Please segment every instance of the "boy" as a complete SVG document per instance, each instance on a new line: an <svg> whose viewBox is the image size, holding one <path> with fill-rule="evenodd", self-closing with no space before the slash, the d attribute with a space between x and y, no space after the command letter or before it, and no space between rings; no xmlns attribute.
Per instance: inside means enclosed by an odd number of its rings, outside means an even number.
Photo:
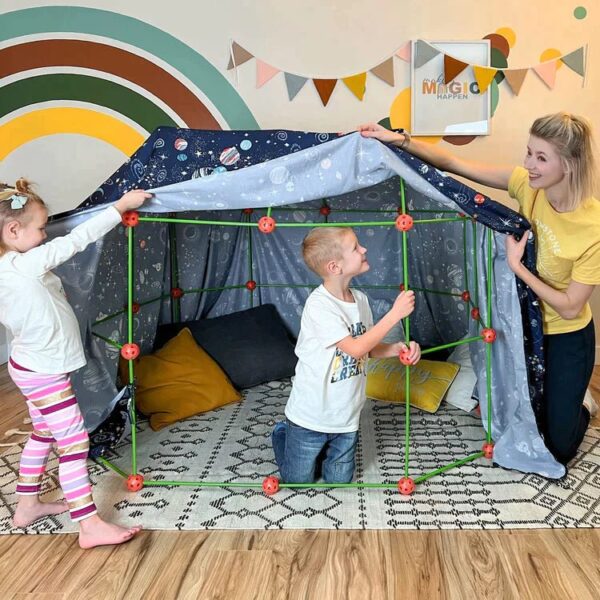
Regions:
<svg viewBox="0 0 600 600"><path fill-rule="evenodd" d="M414 291L400 293L389 312L375 325L366 295L349 287L352 278L369 270L365 248L360 245L353 230L347 227L324 227L311 230L303 242L303 258L308 267L322 278L323 282L308 298L303 311L296 353L299 359L290 396L285 409L286 420L275 425L272 436L274 451L282 480L289 483L308 483L316 481L320 472L327 483L349 483L352 479L355 466L355 451L358 434L360 413L366 399L366 365L369 356L378 358L396 356L406 347L404 343L386 344L380 342L394 325L414 310ZM420 359L420 346L410 341L409 356L412 365Z"/></svg>

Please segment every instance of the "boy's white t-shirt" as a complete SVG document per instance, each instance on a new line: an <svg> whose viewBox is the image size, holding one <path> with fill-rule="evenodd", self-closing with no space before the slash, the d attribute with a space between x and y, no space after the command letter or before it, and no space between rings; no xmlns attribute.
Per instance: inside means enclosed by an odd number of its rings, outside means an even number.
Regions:
<svg viewBox="0 0 600 600"><path fill-rule="evenodd" d="M310 430L327 433L341 433L358 431L360 414L366 399L367 356L357 360L337 349L336 344L349 335L357 337L373 326L373 319L367 296L358 290L351 290L356 302L347 302L337 299L321 284L308 298L303 311L299 336L295 352L299 359L297 365L291 393L285 409L286 417L294 423Z"/></svg>
<svg viewBox="0 0 600 600"><path fill-rule="evenodd" d="M63 263L114 228L122 219L117 209L112 206L76 227L67 235L53 240L23 253L12 251L6 252L0 259L0 321L13 335L11 356L16 363L30 370L44 374L59 374L71 372L85 365L86 361L77 318L68 302L60 279L50 270Z"/></svg>

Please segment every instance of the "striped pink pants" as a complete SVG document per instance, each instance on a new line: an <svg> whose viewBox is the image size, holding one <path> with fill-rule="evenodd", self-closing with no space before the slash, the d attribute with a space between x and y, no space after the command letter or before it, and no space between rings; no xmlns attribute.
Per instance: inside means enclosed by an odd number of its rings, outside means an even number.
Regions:
<svg viewBox="0 0 600 600"><path fill-rule="evenodd" d="M52 444L56 443L59 456L59 481L69 508L71 518L76 522L89 517L97 512L92 496L86 463L89 447L89 439L78 404L71 386L69 374L53 375L42 374L24 369L10 359L8 369L11 378L25 396L33 427L33 431L22 452L16 493L23 495L38 495L41 488L41 479L44 472Z"/></svg>

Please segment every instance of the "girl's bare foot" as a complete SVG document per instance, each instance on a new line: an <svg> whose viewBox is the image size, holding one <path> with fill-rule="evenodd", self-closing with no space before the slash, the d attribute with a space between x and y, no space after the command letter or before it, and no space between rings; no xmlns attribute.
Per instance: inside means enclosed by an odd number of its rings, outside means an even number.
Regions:
<svg viewBox="0 0 600 600"><path fill-rule="evenodd" d="M68 506L65 501L53 502L42 502L35 496L20 496L13 519L13 525L16 527L26 527L42 517L60 514L68 510Z"/></svg>
<svg viewBox="0 0 600 600"><path fill-rule="evenodd" d="M103 521L98 515L94 515L79 522L80 527L79 540L80 547L85 549L103 545L115 545L124 543L130 540L142 529L141 526L135 526L128 528L124 528L114 524Z"/></svg>

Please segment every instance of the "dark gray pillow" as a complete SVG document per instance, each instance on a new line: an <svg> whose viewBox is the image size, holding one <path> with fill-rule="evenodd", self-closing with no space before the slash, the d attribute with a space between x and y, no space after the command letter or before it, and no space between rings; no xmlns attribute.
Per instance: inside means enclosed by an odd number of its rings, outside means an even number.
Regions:
<svg viewBox="0 0 600 600"><path fill-rule="evenodd" d="M241 389L254 386L267 381L290 377L294 374L297 358L294 352L294 346L286 327L274 305L266 304L258 307L214 318L159 326L154 346L155 351L185 327L189 328L195 340L220 366L236 388Z"/></svg>

